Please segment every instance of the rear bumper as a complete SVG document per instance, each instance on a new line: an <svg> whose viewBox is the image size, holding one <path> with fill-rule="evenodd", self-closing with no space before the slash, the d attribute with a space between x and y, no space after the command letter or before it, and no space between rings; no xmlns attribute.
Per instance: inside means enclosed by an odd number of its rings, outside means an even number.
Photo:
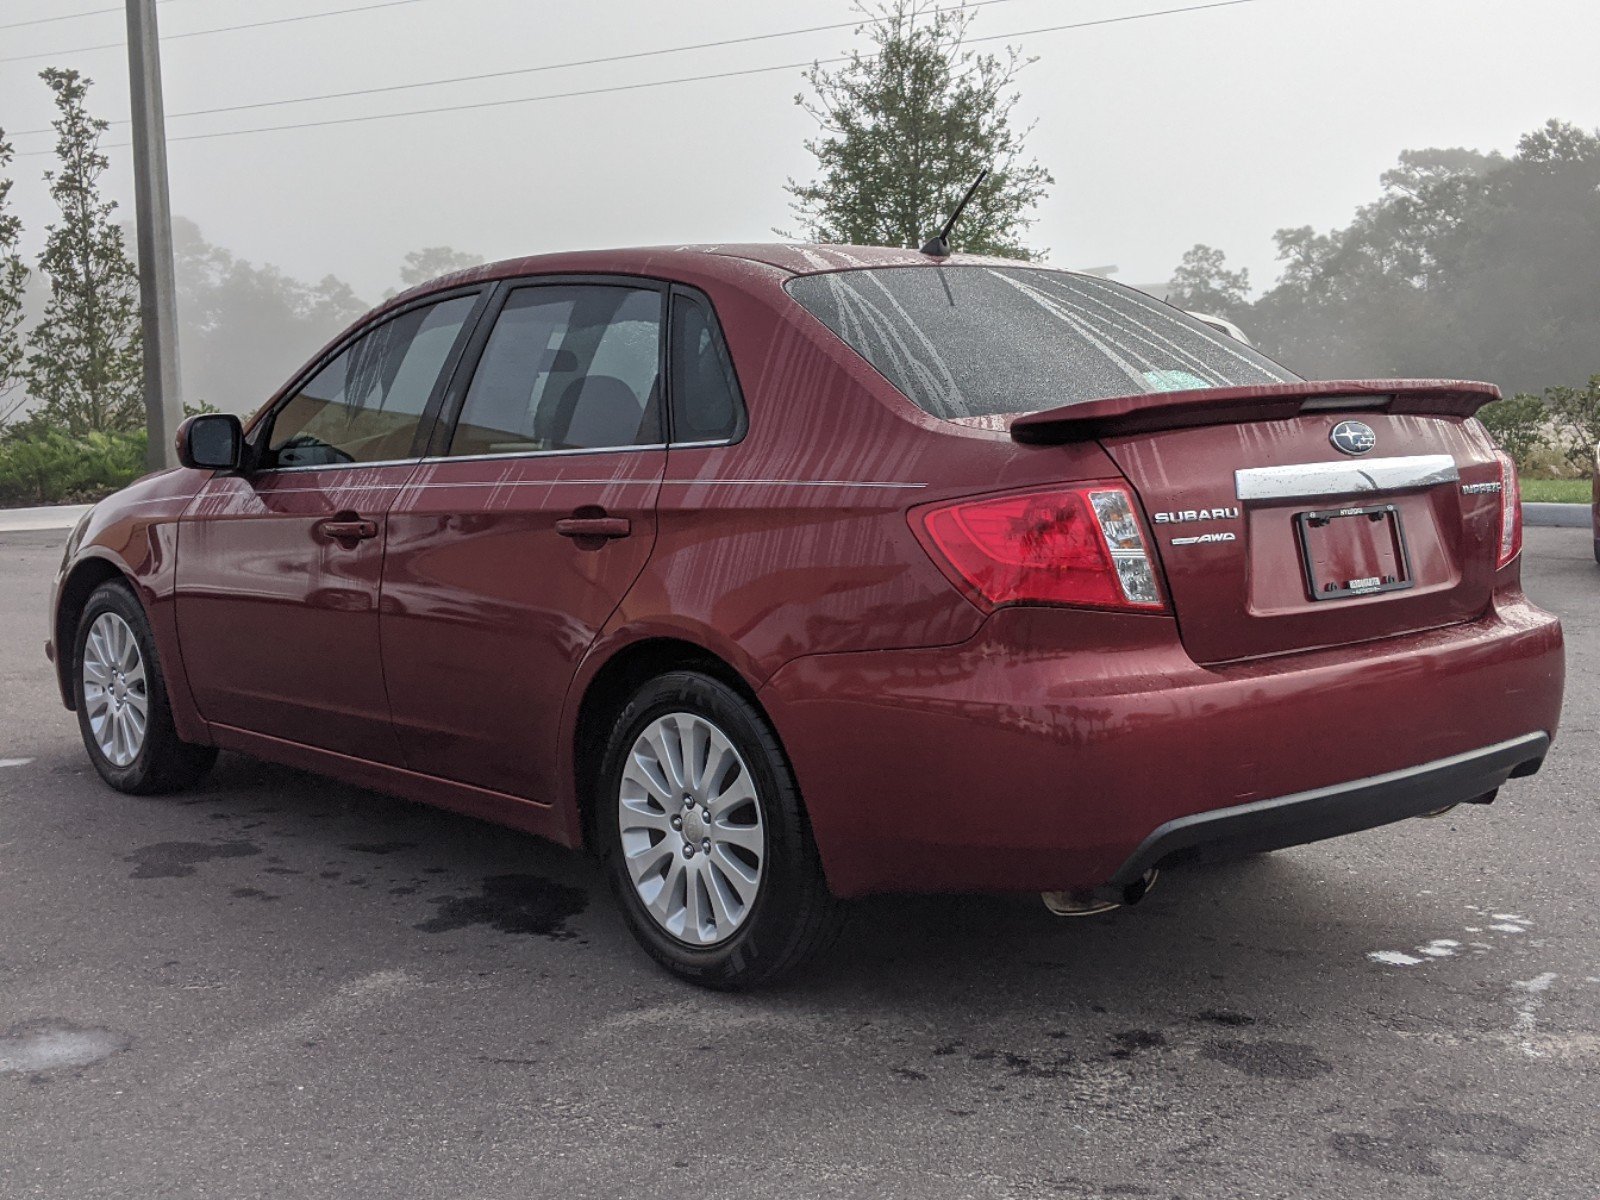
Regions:
<svg viewBox="0 0 1600 1200"><path fill-rule="evenodd" d="M1509 779L1537 772L1550 745L1549 735L1535 733L1393 773L1169 820L1148 835L1108 882L1113 891L1131 886L1150 869L1170 862L1228 858L1331 838L1422 815L1457 803L1492 800L1495 791Z"/></svg>
<svg viewBox="0 0 1600 1200"><path fill-rule="evenodd" d="M1564 671L1562 635L1558 621L1507 588L1480 621L1369 643L1206 669L1186 656L1170 618L1050 609L1002 609L962 646L803 657L775 672L760 694L787 749L807 804L830 885L840 896L876 892L1095 890L1175 854L1226 853L1335 836L1485 796L1511 776L1535 770L1559 723Z"/></svg>

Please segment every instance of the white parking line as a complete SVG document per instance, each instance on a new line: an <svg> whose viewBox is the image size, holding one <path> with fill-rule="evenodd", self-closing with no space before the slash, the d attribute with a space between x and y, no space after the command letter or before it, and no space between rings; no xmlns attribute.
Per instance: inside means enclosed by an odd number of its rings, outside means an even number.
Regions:
<svg viewBox="0 0 1600 1200"><path fill-rule="evenodd" d="M1517 1013L1515 1027L1524 1055L1531 1058L1545 1057L1545 1053L1535 1045L1536 1015L1543 1002L1543 995L1558 977L1555 973L1546 972L1528 981L1512 981L1512 987L1523 993L1523 998L1514 1004Z"/></svg>

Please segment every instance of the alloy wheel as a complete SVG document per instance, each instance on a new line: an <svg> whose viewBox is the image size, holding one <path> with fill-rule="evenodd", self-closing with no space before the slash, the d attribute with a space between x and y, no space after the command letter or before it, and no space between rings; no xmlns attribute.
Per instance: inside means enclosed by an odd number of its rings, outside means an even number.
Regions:
<svg viewBox="0 0 1600 1200"><path fill-rule="evenodd" d="M115 612L103 612L94 620L85 642L82 659L83 701L91 733L101 754L115 767L127 767L135 761L144 745L149 717L149 693L146 669L134 632L127 622Z"/></svg>
<svg viewBox="0 0 1600 1200"><path fill-rule="evenodd" d="M621 850L629 878L647 913L662 930L693 947L710 947L728 940L750 915L762 883L766 851L761 802L750 769L728 736L707 718L690 712L672 712L654 719L636 738L622 771L618 799Z"/></svg>

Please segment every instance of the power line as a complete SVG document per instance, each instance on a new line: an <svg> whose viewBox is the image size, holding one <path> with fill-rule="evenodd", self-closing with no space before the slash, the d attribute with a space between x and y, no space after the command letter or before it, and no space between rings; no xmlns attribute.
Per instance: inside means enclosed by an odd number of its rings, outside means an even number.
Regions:
<svg viewBox="0 0 1600 1200"><path fill-rule="evenodd" d="M12 29L28 26L44 24L123 11L119 8L108 8L79 13L63 14L8 23L0 26L0 30Z"/></svg>
<svg viewBox="0 0 1600 1200"><path fill-rule="evenodd" d="M113 7L68 14L63 14L8 23L0 26L0 30L17 28L109 14L126 12L122 6ZM158 3L169 3L173 0L157 0Z"/></svg>
<svg viewBox="0 0 1600 1200"><path fill-rule="evenodd" d="M833 65L851 60L851 54L833 58L781 64L564 92L357 116L183 135L168 138L169 143L388 120L441 113L476 110L604 94L802 69L816 65ZM965 39L962 44L973 44L1116 24L1259 3L1263 0L1212 0L1212 2ZM31 151L16 154L17 159L47 154L52 151ZM124 149L128 143L116 143L103 149Z"/></svg>
<svg viewBox="0 0 1600 1200"><path fill-rule="evenodd" d="M395 7L422 2L424 0L382 0L382 2L344 8L270 19L215 28L163 35L163 42L292 23ZM0 58L0 64L41 59L101 50L126 48L124 40L49 52L27 54Z"/></svg>
<svg viewBox="0 0 1600 1200"><path fill-rule="evenodd" d="M715 41L513 69L307 96L216 107L168 114L168 120L328 100L519 76L575 67L605 64L769 40L877 23L869 19L856 18L852 20L791 30L724 39ZM971 0L967 4L929 11L948 12L985 7L1015 0ZM15 131L14 137L52 132L47 128ZM114 125L127 124L121 119L109 122Z"/></svg>
<svg viewBox="0 0 1600 1200"><path fill-rule="evenodd" d="M8 23L0 26L0 30L11 29L75 19L103 15L114 12L122 12L122 8L107 8L78 13L63 14Z"/></svg>

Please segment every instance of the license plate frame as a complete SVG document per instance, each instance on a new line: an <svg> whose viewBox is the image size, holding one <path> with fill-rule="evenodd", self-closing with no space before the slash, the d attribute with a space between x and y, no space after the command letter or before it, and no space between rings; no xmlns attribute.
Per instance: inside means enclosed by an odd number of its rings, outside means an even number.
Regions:
<svg viewBox="0 0 1600 1200"><path fill-rule="evenodd" d="M1411 588L1414 584L1402 519L1397 504L1387 503L1372 505L1306 511L1295 514L1296 529L1310 599L1315 602L1379 595ZM1324 579L1319 575L1317 550L1314 543L1318 541L1317 531L1328 529L1335 521L1362 519L1374 523L1382 522L1392 542L1392 554L1397 571L1350 579Z"/></svg>

